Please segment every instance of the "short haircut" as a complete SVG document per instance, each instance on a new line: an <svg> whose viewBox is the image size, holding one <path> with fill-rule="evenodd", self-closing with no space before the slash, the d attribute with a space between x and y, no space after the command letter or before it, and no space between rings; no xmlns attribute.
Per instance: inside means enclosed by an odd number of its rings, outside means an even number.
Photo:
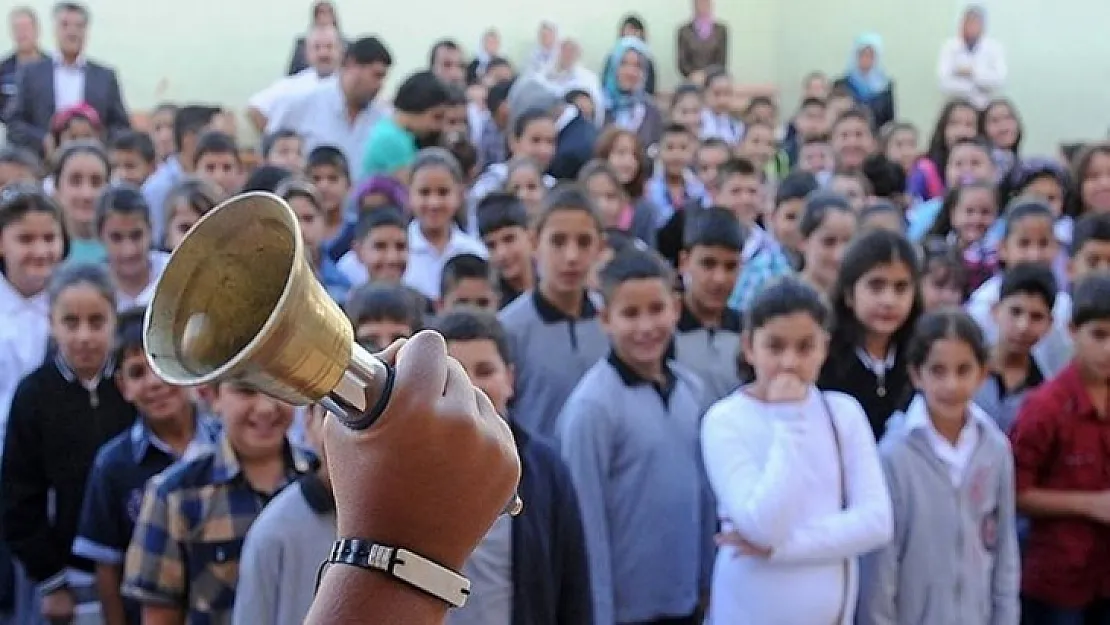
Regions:
<svg viewBox="0 0 1110 625"><path fill-rule="evenodd" d="M404 113L417 114L424 113L438 107L447 105L450 99L450 94L445 83L430 71L424 70L415 73L407 77L399 87L394 97L393 104L396 110Z"/></svg>
<svg viewBox="0 0 1110 625"><path fill-rule="evenodd" d="M1020 263L1006 268L1000 288L999 301L1004 300L1012 295L1023 294L1040 297L1051 312L1055 304L1058 291L1058 286L1055 276L1051 267L1045 264L1037 263Z"/></svg>
<svg viewBox="0 0 1110 625"><path fill-rule="evenodd" d="M0 164L6 164L24 167L30 170L36 177L40 174L43 166L42 162L34 152L18 146L10 145L0 146Z"/></svg>
<svg viewBox="0 0 1110 625"><path fill-rule="evenodd" d="M434 43L429 52L428 63L429 68L434 66L438 55L441 50L461 51L460 47L454 40L448 39L441 39Z"/></svg>
<svg viewBox="0 0 1110 625"><path fill-rule="evenodd" d="M709 89L714 82L720 79L725 79L732 80L732 76L728 69L718 65L708 67L704 72L704 84L706 89Z"/></svg>
<svg viewBox="0 0 1110 625"><path fill-rule="evenodd" d="M737 157L728 159L718 170L718 184L722 184L734 176L755 177L762 179L763 175L751 160L743 157Z"/></svg>
<svg viewBox="0 0 1110 625"><path fill-rule="evenodd" d="M186 135L200 134L212 121L218 115L222 113L222 109L214 106L200 105L187 105L175 110L173 128L175 148L178 152L183 149L183 143Z"/></svg>
<svg viewBox="0 0 1110 625"><path fill-rule="evenodd" d="M698 246L721 248L739 252L743 250L744 244L748 236L745 227L741 225L731 211L718 207L712 207L693 212L687 216L683 237L683 248L688 251Z"/></svg>
<svg viewBox="0 0 1110 625"><path fill-rule="evenodd" d="M388 321L406 324L414 332L420 330L423 324L423 315L414 293L404 286L371 282L354 289L350 294L346 306L346 312L355 329L363 323Z"/></svg>
<svg viewBox="0 0 1110 625"><path fill-rule="evenodd" d="M500 67L512 68L512 64L507 58L500 56L494 56L487 63L486 73L491 71Z"/></svg>
<svg viewBox="0 0 1110 625"><path fill-rule="evenodd" d="M599 236L604 232L604 225L596 208L586 192L579 185L571 183L563 183L557 185L548 192L543 199L542 206L535 220L534 227L537 232L542 232L547 222L553 214L569 211L575 211L584 213L595 223Z"/></svg>
<svg viewBox="0 0 1110 625"><path fill-rule="evenodd" d="M382 41L376 37L371 36L361 38L352 43L347 47L344 57L344 64L366 65L381 64L388 67L393 65L393 60L389 51Z"/></svg>
<svg viewBox="0 0 1110 625"><path fill-rule="evenodd" d="M323 209L322 201L318 190L308 180L298 176L290 176L281 182L275 190L274 193L283 199L287 201L291 200L296 197L300 197L308 200L318 213L322 213Z"/></svg>
<svg viewBox="0 0 1110 625"><path fill-rule="evenodd" d="M205 154L214 154L218 155L227 154L234 156L236 162L242 165L239 152L239 148L235 138L228 134L220 131L207 131L198 138L196 149L194 156L194 166L198 163Z"/></svg>
<svg viewBox="0 0 1110 625"><path fill-rule="evenodd" d="M1014 231L1018 223L1025 219L1034 218L1044 219L1051 224L1055 222L1055 217L1051 208L1044 202L1037 198L1031 197L1019 197L1010 202L1004 212L1005 223L1003 237L1008 238Z"/></svg>
<svg viewBox="0 0 1110 625"><path fill-rule="evenodd" d="M497 231L505 228L518 227L527 230L529 223L529 218L526 207L520 199L514 194L506 192L492 192L478 202L476 210L479 236L483 238Z"/></svg>
<svg viewBox="0 0 1110 625"><path fill-rule="evenodd" d="M488 91L487 96L487 108L492 113L496 113L502 104L508 101L510 92L513 86L514 82L512 79L499 82L491 87Z"/></svg>
<svg viewBox="0 0 1110 625"><path fill-rule="evenodd" d="M695 159L702 150L717 149L721 149L731 154L731 149L728 143L719 137L710 137L701 141L697 149L695 156Z"/></svg>
<svg viewBox="0 0 1110 625"><path fill-rule="evenodd" d="M493 343L499 355L506 365L512 364L512 355L508 338L503 327L493 313L469 307L460 307L441 315L430 327L439 333L449 345L452 342L489 341Z"/></svg>
<svg viewBox="0 0 1110 625"><path fill-rule="evenodd" d="M474 254L458 254L445 262L441 273L440 286L440 292L442 297L457 287L464 279L478 279L487 282L491 282L492 273L489 263L484 259Z"/></svg>
<svg viewBox="0 0 1110 625"><path fill-rule="evenodd" d="M512 136L517 139L521 138L527 130L528 126L534 122L540 120L553 120L551 113L546 109L537 107L528 109L519 114L514 120L512 124Z"/></svg>
<svg viewBox="0 0 1110 625"><path fill-rule="evenodd" d="M1072 310L1071 325L1077 328L1089 322L1110 320L1110 274L1099 272L1085 277L1073 286L1072 297Z"/></svg>
<svg viewBox="0 0 1110 625"><path fill-rule="evenodd" d="M776 208L787 201L802 200L821 187L813 173L802 171L795 171L790 173L780 182L776 191L775 204Z"/></svg>
<svg viewBox="0 0 1110 625"><path fill-rule="evenodd" d="M351 177L350 172L350 168L348 160L340 148L329 145L322 145L314 148L310 151L306 157L305 171L309 172L314 168L324 166L334 167L349 181Z"/></svg>
<svg viewBox="0 0 1110 625"><path fill-rule="evenodd" d="M120 366L128 356L144 353L144 320L146 309L140 306L123 311L118 314L114 344L114 362Z"/></svg>
<svg viewBox="0 0 1110 625"><path fill-rule="evenodd" d="M599 272L599 280L602 294L607 305L611 304L616 291L621 285L634 280L659 280L669 291L674 281L672 272L666 261L650 250L641 250L632 248L623 250L615 255Z"/></svg>
<svg viewBox="0 0 1110 625"><path fill-rule="evenodd" d="M467 105L468 101L465 90L462 86L456 84L443 82L443 85L447 92L447 98L446 105L454 107Z"/></svg>
<svg viewBox="0 0 1110 625"><path fill-rule="evenodd" d="M702 96L702 89L696 85L691 83L684 83L676 87L672 95L670 103L672 108L676 106L682 99L688 96L695 96L700 99ZM709 84L707 77L706 84Z"/></svg>
<svg viewBox="0 0 1110 625"><path fill-rule="evenodd" d="M1093 241L1105 243L1110 243L1110 214L1092 212L1083 216L1075 223L1070 251L1070 256L1074 258L1078 255L1086 244Z"/></svg>
<svg viewBox="0 0 1110 625"><path fill-rule="evenodd" d="M262 138L260 148L261 154L263 158L268 158L278 142L283 140L294 139L300 141L301 137L298 133L290 129L282 128L270 133L265 134Z"/></svg>
<svg viewBox="0 0 1110 625"><path fill-rule="evenodd" d="M836 119L832 125L832 129L834 130L843 123L852 120L858 120L864 123L870 129L872 125L872 114L866 109L858 106L854 106L842 112Z"/></svg>
<svg viewBox="0 0 1110 625"><path fill-rule="evenodd" d="M370 233L379 228L390 227L398 228L407 234L407 222L400 208L387 206L363 213L356 223L354 231L354 240L364 240Z"/></svg>
<svg viewBox="0 0 1110 625"><path fill-rule="evenodd" d="M807 107L815 106L824 109L827 107L827 103L823 100L819 98L813 97L806 97L802 102L799 109L809 108Z"/></svg>
<svg viewBox="0 0 1110 625"><path fill-rule="evenodd" d="M120 183L106 187L100 194L96 202L94 222L97 235L101 234L107 219L114 214L140 217L149 227L151 223L150 208L142 192L137 188L129 184Z"/></svg>
<svg viewBox="0 0 1110 625"><path fill-rule="evenodd" d="M116 151L133 152L139 155L147 164L154 164L156 160L156 153L152 138L146 133L133 130L124 130L115 136L111 141L110 146L110 150Z"/></svg>
<svg viewBox="0 0 1110 625"><path fill-rule="evenodd" d="M873 194L877 197L888 198L905 193L907 180L907 175L900 165L892 161L882 153L866 156L862 166L862 173L871 186Z"/></svg>
<svg viewBox="0 0 1110 625"><path fill-rule="evenodd" d="M269 164L263 164L250 173L239 192L262 191L274 193L282 182L294 175L294 173L282 167Z"/></svg>
<svg viewBox="0 0 1110 625"><path fill-rule="evenodd" d="M846 178L856 181L862 189L865 195L871 195L873 191L870 181L868 179L862 172L849 169L838 169L833 173L832 178Z"/></svg>
<svg viewBox="0 0 1110 625"><path fill-rule="evenodd" d="M802 138L801 146L818 145L825 145L829 143L830 139L829 135L825 133Z"/></svg>
<svg viewBox="0 0 1110 625"><path fill-rule="evenodd" d="M855 214L848 199L843 195L827 190L818 189L808 194L805 198L804 209L799 222L798 228L804 239L808 240L821 226L831 212L836 211L854 216Z"/></svg>
<svg viewBox="0 0 1110 625"><path fill-rule="evenodd" d="M71 12L79 14L87 24L90 19L90 13L86 6L79 3L70 1L63 1L55 4L52 13L56 19L59 15L63 13Z"/></svg>
<svg viewBox="0 0 1110 625"><path fill-rule="evenodd" d="M687 126L674 122L670 122L665 125L661 134L661 138L671 135L684 135L696 139L696 137L693 133Z"/></svg>

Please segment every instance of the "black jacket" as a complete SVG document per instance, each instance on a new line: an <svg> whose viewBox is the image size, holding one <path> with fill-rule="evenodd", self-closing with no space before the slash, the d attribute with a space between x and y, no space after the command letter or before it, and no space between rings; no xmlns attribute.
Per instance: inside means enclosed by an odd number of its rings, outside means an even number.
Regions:
<svg viewBox="0 0 1110 625"><path fill-rule="evenodd" d="M880 129L886 124L894 120L896 116L896 106L894 92L894 84L892 80L889 85L884 91L865 97L854 89L851 82L846 75L835 81L833 87L842 87L851 92L858 105L866 108L871 112L873 126L876 130Z"/></svg>
<svg viewBox="0 0 1110 625"><path fill-rule="evenodd" d="M853 397L860 403L867 417L876 440L880 439L885 431L886 423L895 412L905 410L913 396L913 390L903 349L898 350L892 366L881 380L859 359L854 346L841 344L834 340L829 347L829 352L818 379L817 385L821 390L840 391Z"/></svg>
<svg viewBox="0 0 1110 625"><path fill-rule="evenodd" d="M581 168L593 157L595 144L598 136L598 129L579 112L558 134L557 147L547 173L559 180L575 180Z"/></svg>

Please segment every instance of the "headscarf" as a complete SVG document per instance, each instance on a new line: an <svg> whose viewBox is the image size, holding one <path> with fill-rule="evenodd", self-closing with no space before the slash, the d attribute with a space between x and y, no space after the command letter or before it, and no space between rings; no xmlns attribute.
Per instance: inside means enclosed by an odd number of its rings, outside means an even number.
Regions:
<svg viewBox="0 0 1110 625"><path fill-rule="evenodd" d="M978 44L982 39L986 24L986 10L984 6L978 3L968 5L962 13L959 24L960 32L960 39L963 40L969 51L974 51ZM977 17L983 25L983 30L977 38L971 41L967 40L964 34L964 24L969 17Z"/></svg>
<svg viewBox="0 0 1110 625"><path fill-rule="evenodd" d="M863 33L855 40L848 64L848 80L857 95L866 100L886 90L889 86L890 80L882 66L882 39L877 33ZM873 51L874 60L871 69L865 73L859 68L859 56L862 51L869 48Z"/></svg>
<svg viewBox="0 0 1110 625"><path fill-rule="evenodd" d="M554 40L550 47L545 48L538 42L533 52L531 62L531 67L537 71L542 71L555 63L559 53L561 41L559 26L553 21L545 19L540 22L540 29L548 29L552 31L554 35Z"/></svg>
<svg viewBox="0 0 1110 625"><path fill-rule="evenodd" d="M625 37L620 39L610 55L607 70L602 82L603 89L606 100L606 108L615 114L630 109L640 103L644 97L648 66L651 56L646 44L640 39L633 37ZM628 51L633 51L639 54L644 75L644 79L633 90L625 92L620 89L617 77L622 59Z"/></svg>
<svg viewBox="0 0 1110 625"><path fill-rule="evenodd" d="M404 185L390 176L374 176L359 184L350 198L353 204L354 214L358 214L361 210L361 203L364 198L370 195L377 194L381 195L387 199L389 203L403 210L407 203L407 191Z"/></svg>
<svg viewBox="0 0 1110 625"><path fill-rule="evenodd" d="M485 48L485 41L488 36L497 33L496 29L491 28L484 31L479 38L475 53L475 56L478 63L476 72L479 77L484 75L493 56Z"/></svg>
<svg viewBox="0 0 1110 625"><path fill-rule="evenodd" d="M713 27L715 23L715 17L713 12L712 3L706 15L700 15L695 14L693 22L694 31L701 40L708 40L711 36L713 31Z"/></svg>
<svg viewBox="0 0 1110 625"><path fill-rule="evenodd" d="M61 110L55 113L51 120L51 128L52 132L59 133L63 131L73 119L84 119L99 133L102 129L100 117L97 111L91 105L83 101Z"/></svg>

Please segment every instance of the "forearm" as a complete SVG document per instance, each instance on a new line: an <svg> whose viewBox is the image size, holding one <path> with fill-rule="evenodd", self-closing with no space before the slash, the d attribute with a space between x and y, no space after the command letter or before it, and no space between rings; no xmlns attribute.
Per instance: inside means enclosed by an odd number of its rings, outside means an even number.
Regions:
<svg viewBox="0 0 1110 625"><path fill-rule="evenodd" d="M1032 517L1086 517L1090 516L1089 503L1097 493L1091 492L1069 492L1044 489L1030 489L1018 494L1017 499L1017 509L1022 513Z"/></svg>
<svg viewBox="0 0 1110 625"><path fill-rule="evenodd" d="M447 604L400 581L388 577L381 573L344 565L329 565L323 576L313 604L305 621L305 625L326 625L362 622L380 625L441 625L446 615Z"/></svg>
<svg viewBox="0 0 1110 625"><path fill-rule="evenodd" d="M122 574L120 567L116 565L98 564L96 568L96 584L98 595L102 608L102 615L106 625L126 625L126 616L120 590Z"/></svg>

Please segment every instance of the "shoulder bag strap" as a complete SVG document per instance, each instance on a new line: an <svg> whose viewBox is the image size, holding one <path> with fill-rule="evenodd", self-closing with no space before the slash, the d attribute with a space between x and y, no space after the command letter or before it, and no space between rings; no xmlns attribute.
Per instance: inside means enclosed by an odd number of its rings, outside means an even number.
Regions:
<svg viewBox="0 0 1110 625"><path fill-rule="evenodd" d="M836 449L840 496L842 511L848 508L847 486L842 443L836 420L825 392L819 391L821 401L830 424ZM840 609L834 625L842 625L850 597L848 596L850 587L850 560L845 558L842 565L844 576L844 592Z"/></svg>

